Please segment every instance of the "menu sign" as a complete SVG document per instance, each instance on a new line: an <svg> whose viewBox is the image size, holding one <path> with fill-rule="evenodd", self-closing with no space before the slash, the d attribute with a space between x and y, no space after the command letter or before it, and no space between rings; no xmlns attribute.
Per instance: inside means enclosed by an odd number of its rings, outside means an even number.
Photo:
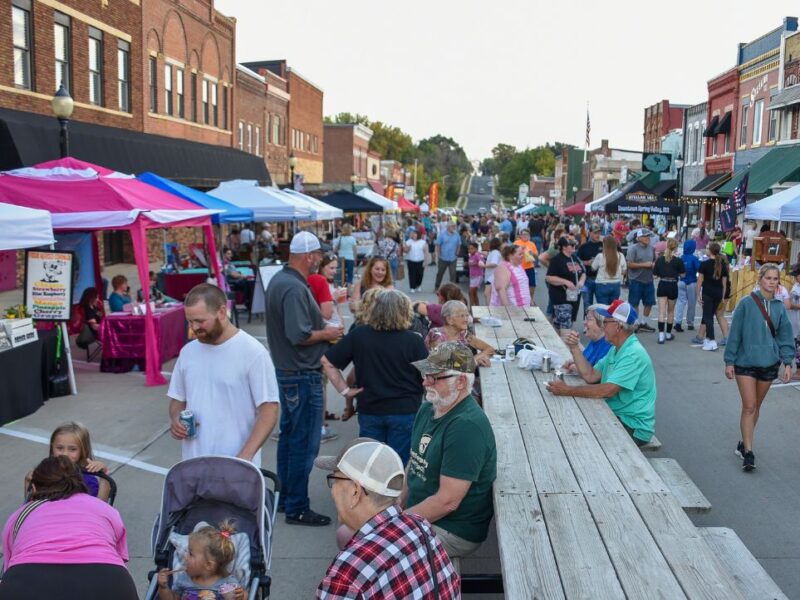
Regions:
<svg viewBox="0 0 800 600"><path fill-rule="evenodd" d="M74 254L70 252L60 252L27 250L25 259L25 305L33 320L68 321L71 317L73 289Z"/></svg>

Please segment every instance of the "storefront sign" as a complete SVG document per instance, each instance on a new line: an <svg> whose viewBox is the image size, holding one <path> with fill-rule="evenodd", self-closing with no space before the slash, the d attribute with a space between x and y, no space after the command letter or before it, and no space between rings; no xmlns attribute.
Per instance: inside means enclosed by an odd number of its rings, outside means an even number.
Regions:
<svg viewBox="0 0 800 600"><path fill-rule="evenodd" d="M653 172L660 173L669 171L670 169L672 157L670 153L644 153L642 161L643 169L646 172Z"/></svg>
<svg viewBox="0 0 800 600"><path fill-rule="evenodd" d="M74 254L70 252L50 252L27 250L25 258L25 290L24 302L33 319L37 320L68 321L71 317L73 290Z"/></svg>
<svg viewBox="0 0 800 600"><path fill-rule="evenodd" d="M625 195L625 201L632 202L655 202L659 199L654 194L645 192L632 192Z"/></svg>
<svg viewBox="0 0 800 600"><path fill-rule="evenodd" d="M626 205L624 201L620 201L614 211L620 213L644 213L653 215L657 215L661 214L666 215L679 212L677 210L669 206L661 205L644 205L636 204Z"/></svg>

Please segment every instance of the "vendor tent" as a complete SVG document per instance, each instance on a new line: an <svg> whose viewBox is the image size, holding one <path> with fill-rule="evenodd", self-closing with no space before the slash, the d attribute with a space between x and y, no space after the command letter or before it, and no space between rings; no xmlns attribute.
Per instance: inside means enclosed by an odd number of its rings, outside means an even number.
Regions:
<svg viewBox="0 0 800 600"><path fill-rule="evenodd" d="M582 202L579 202L568 207L563 210L563 215L574 216L583 216L585 213L586 203Z"/></svg>
<svg viewBox="0 0 800 600"><path fill-rule="evenodd" d="M536 208L540 205L531 203L515 210L515 213L518 215L527 214L531 212L536 210Z"/></svg>
<svg viewBox="0 0 800 600"><path fill-rule="evenodd" d="M320 199L325 203L340 209L346 213L379 213L384 211L382 206L369 200L364 197L345 190L339 190Z"/></svg>
<svg viewBox="0 0 800 600"><path fill-rule="evenodd" d="M55 243L50 213L44 210L38 210L10 204L0 203L0 250L12 250L50 245Z"/></svg>
<svg viewBox="0 0 800 600"><path fill-rule="evenodd" d="M411 202L403 197L400 197L397 203L400 211L405 212L415 212L419 213L420 209L417 205Z"/></svg>
<svg viewBox="0 0 800 600"><path fill-rule="evenodd" d="M337 208L331 206L315 198L289 188L285 188L279 191L287 196L292 202L297 204L301 207L311 211L313 220L317 221L343 218L343 211Z"/></svg>
<svg viewBox="0 0 800 600"><path fill-rule="evenodd" d="M800 185L796 185L754 203L747 205L745 212L745 218L755 220L784 221L797 222L800 218Z"/></svg>
<svg viewBox="0 0 800 600"><path fill-rule="evenodd" d="M596 212L600 212L604 211L604 206L613 200L619 197L621 187L615 189L595 200L591 202L586 203L584 209L585 213Z"/></svg>
<svg viewBox="0 0 800 600"><path fill-rule="evenodd" d="M139 180L169 193L176 195L197 205L208 209L219 210L223 212L212 215L212 222L216 224L227 223L253 222L253 210L242 208L210 195L150 172L146 172L138 176Z"/></svg>
<svg viewBox="0 0 800 600"><path fill-rule="evenodd" d="M674 182L659 182L651 189L641 178L620 189L615 197L609 202L603 206L603 210L607 213L666 215L678 216L681 211L680 205L675 201L666 198L674 187Z"/></svg>
<svg viewBox="0 0 800 600"><path fill-rule="evenodd" d="M395 212L399 210L398 203L375 192L369 188L365 187L358 191L356 195L360 196L382 207L385 212Z"/></svg>
<svg viewBox="0 0 800 600"><path fill-rule="evenodd" d="M203 209L178 197L145 184L134 177L71 158L66 158L0 173L0 202L50 211L54 230L93 231L108 229L124 229L130 232L145 305L146 384L159 385L166 382L160 371L161 363L150 304L149 265L147 235L147 229L192 226L203 226L210 255L216 257L216 252L210 215L217 213L213 210ZM213 265L219 284L223 284L219 263L214 259Z"/></svg>
<svg viewBox="0 0 800 600"><path fill-rule="evenodd" d="M231 180L208 192L210 195L223 200L238 207L253 211L253 220L257 222L284 222L311 219L311 212L293 203L276 188L259 187L258 182L254 180Z"/></svg>

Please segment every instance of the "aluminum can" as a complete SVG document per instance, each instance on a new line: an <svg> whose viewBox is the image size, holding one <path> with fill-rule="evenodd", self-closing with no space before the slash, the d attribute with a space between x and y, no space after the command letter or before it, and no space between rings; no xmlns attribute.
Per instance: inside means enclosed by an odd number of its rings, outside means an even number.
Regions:
<svg viewBox="0 0 800 600"><path fill-rule="evenodd" d="M505 355L506 359L510 360L514 360L516 355L515 348L514 344L510 344L506 346L506 351Z"/></svg>
<svg viewBox="0 0 800 600"><path fill-rule="evenodd" d="M563 382L564 380L564 372L560 370L555 370L554 373L553 380L558 380Z"/></svg>
<svg viewBox="0 0 800 600"><path fill-rule="evenodd" d="M542 359L542 365L541 370L545 373L549 373L551 370L551 358L548 354L548 356L544 356Z"/></svg>
<svg viewBox="0 0 800 600"><path fill-rule="evenodd" d="M196 435L196 424L194 415L192 411L188 410L185 410L180 412L179 421L187 428L187 439L193 439Z"/></svg>

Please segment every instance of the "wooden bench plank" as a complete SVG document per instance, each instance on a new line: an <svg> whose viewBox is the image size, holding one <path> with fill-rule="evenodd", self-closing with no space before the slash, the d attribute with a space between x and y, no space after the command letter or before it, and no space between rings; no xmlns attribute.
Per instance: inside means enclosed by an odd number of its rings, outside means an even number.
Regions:
<svg viewBox="0 0 800 600"><path fill-rule="evenodd" d="M711 504L674 458L650 458L649 462L684 509L689 512L708 512L711 508Z"/></svg>
<svg viewBox="0 0 800 600"><path fill-rule="evenodd" d="M552 599L557 600L565 598L550 539L537 498L520 495L496 495L494 499L497 530L505 597L510 600Z"/></svg>
<svg viewBox="0 0 800 600"><path fill-rule="evenodd" d="M540 494L539 499L547 526L565 594L568 598L605 599L621 599L625 597L616 573L585 500L582 494Z"/></svg>
<svg viewBox="0 0 800 600"><path fill-rule="evenodd" d="M649 494L631 494L631 498L641 516L687 596L692 599L696 598L720 600L744 600L744 597L723 565L718 561L709 545L671 494Z"/></svg>
<svg viewBox="0 0 800 600"><path fill-rule="evenodd" d="M736 585L747 600L788 600L786 596L775 583L758 561L748 550L736 533L732 529L720 527L703 527L698 529L699 533L706 541L719 560L728 570Z"/></svg>
<svg viewBox="0 0 800 600"><path fill-rule="evenodd" d="M686 598L673 573L630 498L627 494L587 494L586 499L624 590L628 598L658 598L666 600L678 600Z"/></svg>

